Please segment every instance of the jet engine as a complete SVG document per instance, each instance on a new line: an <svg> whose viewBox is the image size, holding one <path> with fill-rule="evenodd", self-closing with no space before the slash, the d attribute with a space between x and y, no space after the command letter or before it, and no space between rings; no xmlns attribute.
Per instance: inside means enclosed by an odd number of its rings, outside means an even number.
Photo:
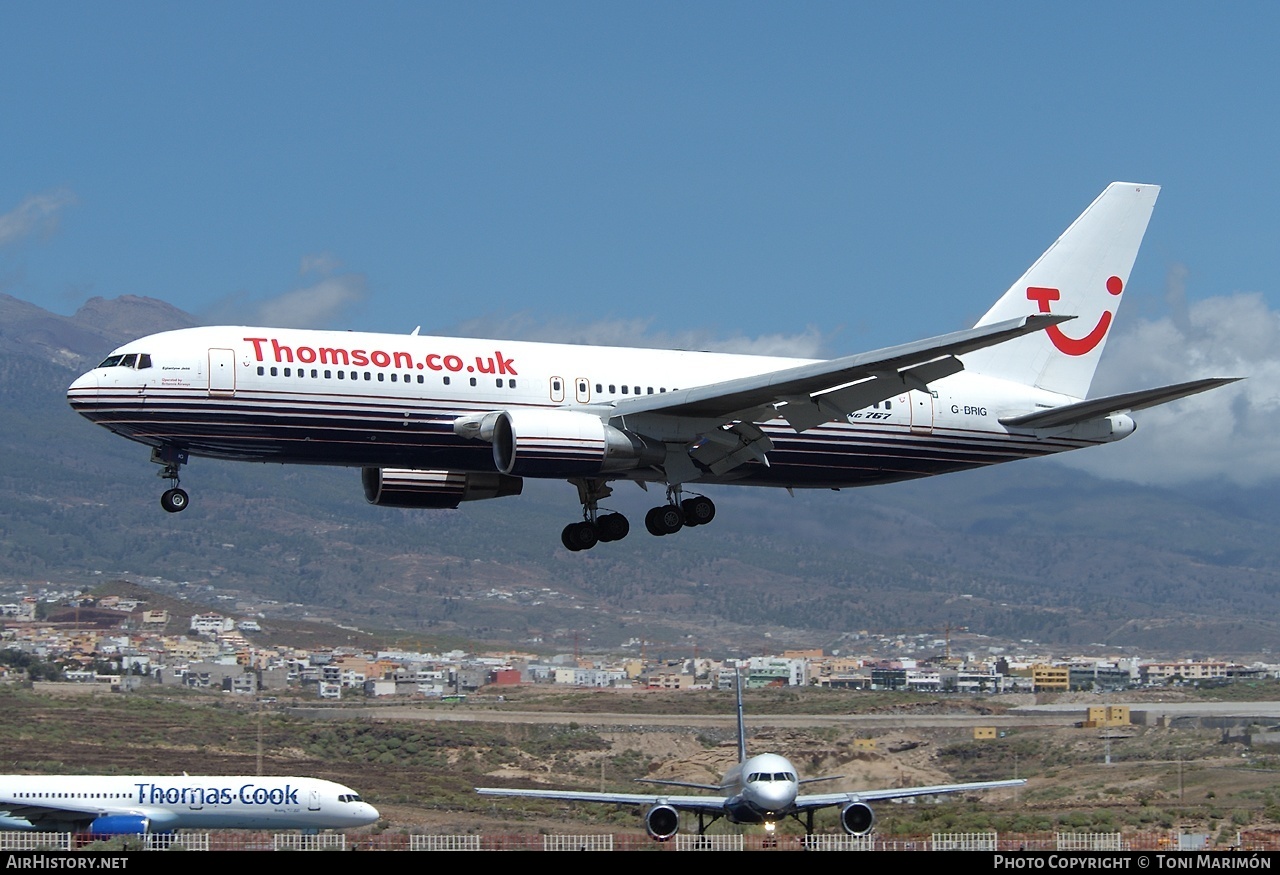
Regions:
<svg viewBox="0 0 1280 875"><path fill-rule="evenodd" d="M667 841L675 835L678 829L679 817L677 810L670 805L660 804L652 806L646 813L645 818L646 829L651 837L659 841Z"/></svg>
<svg viewBox="0 0 1280 875"><path fill-rule="evenodd" d="M477 438L492 442L495 466L502 473L515 476L558 478L583 477L663 463L666 447L635 434L609 425L593 414L567 410L512 409L464 417L454 422L454 432L464 437Z"/></svg>
<svg viewBox="0 0 1280 875"><path fill-rule="evenodd" d="M468 473L446 470L432 470L373 468L362 468L362 482L366 499L373 505L406 508L454 509L463 501L481 500L521 494L523 484L522 478L496 473Z"/></svg>
<svg viewBox="0 0 1280 875"><path fill-rule="evenodd" d="M95 835L144 835L149 833L151 824L150 819L144 816L134 815L105 815L95 819L90 823L86 832Z"/></svg>
<svg viewBox="0 0 1280 875"><path fill-rule="evenodd" d="M859 836L869 833L873 827L875 822L874 812L867 804L860 802L854 802L847 805L841 810L840 817L841 825L847 834Z"/></svg>

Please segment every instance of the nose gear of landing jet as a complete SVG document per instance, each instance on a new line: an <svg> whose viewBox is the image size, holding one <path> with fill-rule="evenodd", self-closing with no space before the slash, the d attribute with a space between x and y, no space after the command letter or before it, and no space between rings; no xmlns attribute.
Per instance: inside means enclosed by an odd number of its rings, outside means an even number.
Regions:
<svg viewBox="0 0 1280 875"><path fill-rule="evenodd" d="M163 467L158 473L161 478L169 481L171 487L162 493L160 503L165 512L176 513L183 511L189 504L189 494L179 486L179 473L181 466L188 461L188 454L171 446L153 447L150 461Z"/></svg>

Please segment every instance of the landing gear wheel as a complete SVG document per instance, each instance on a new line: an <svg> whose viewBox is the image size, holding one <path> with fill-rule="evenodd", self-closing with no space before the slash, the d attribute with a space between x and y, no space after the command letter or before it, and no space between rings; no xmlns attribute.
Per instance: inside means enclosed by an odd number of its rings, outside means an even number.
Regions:
<svg viewBox="0 0 1280 875"><path fill-rule="evenodd" d="M171 488L163 493L161 497L161 504L163 509L170 513L178 513L185 509L189 503L189 497L186 491L180 488Z"/></svg>
<svg viewBox="0 0 1280 875"><path fill-rule="evenodd" d="M685 526L695 526L710 523L714 517L716 509L712 500L704 496L697 496L683 501L680 506L683 513L684 522Z"/></svg>
<svg viewBox="0 0 1280 875"><path fill-rule="evenodd" d="M564 546L572 552L577 552L583 550L588 550L595 546L600 539L596 526L589 522L584 522L567 525L563 530L561 539Z"/></svg>
<svg viewBox="0 0 1280 875"><path fill-rule="evenodd" d="M612 513L598 517L596 524L599 540L603 542L609 542L621 540L627 536L630 527L627 519L622 513Z"/></svg>
<svg viewBox="0 0 1280 875"><path fill-rule="evenodd" d="M650 533L658 536L672 534L680 530L684 524L683 514L680 508L674 505L664 505L650 510L646 515L645 523L647 529Z"/></svg>

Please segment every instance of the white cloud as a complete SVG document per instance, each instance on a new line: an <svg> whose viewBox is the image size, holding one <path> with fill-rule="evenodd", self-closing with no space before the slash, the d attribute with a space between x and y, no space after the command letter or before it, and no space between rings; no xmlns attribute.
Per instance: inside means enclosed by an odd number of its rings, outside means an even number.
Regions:
<svg viewBox="0 0 1280 875"><path fill-rule="evenodd" d="M299 275L317 274L323 276L329 276L341 269L341 262L333 253L322 252L305 255L300 261Z"/></svg>
<svg viewBox="0 0 1280 875"><path fill-rule="evenodd" d="M1221 478L1240 485L1256 485L1280 476L1280 317L1259 294L1237 294L1204 299L1188 307L1181 292L1181 272L1170 274L1170 315L1156 320L1140 322L1110 338L1090 395L1097 396L1208 377L1246 377L1244 381L1132 415L1139 426L1135 434L1115 445L1068 454L1062 462L1101 476L1149 484L1169 485Z"/></svg>
<svg viewBox="0 0 1280 875"><path fill-rule="evenodd" d="M325 278L310 286L289 291L257 304L254 322L277 327L319 327L331 325L347 308L360 301L367 295L367 285L365 277L360 274L346 274Z"/></svg>
<svg viewBox="0 0 1280 875"><path fill-rule="evenodd" d="M459 325L454 333L463 336L506 338L534 341L573 343L607 346L678 349L806 358L821 358L828 339L814 326L799 334L775 334L752 338L740 336L728 338L718 337L710 330L691 330L674 333L653 331L651 319L607 319L585 323L558 322L554 323L539 322L525 312L500 317L490 316L469 320Z"/></svg>
<svg viewBox="0 0 1280 875"><path fill-rule="evenodd" d="M10 245L30 236L48 236L56 231L63 209L76 203L75 195L64 188L28 196L16 208L0 216L0 246Z"/></svg>

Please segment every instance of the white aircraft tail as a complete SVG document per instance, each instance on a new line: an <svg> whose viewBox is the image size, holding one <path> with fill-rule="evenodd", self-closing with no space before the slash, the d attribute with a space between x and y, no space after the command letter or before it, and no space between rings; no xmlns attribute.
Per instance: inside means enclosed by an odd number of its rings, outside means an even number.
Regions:
<svg viewBox="0 0 1280 875"><path fill-rule="evenodd" d="M1093 202L976 324L975 328L1036 313L1075 316L1070 322L965 355L965 370L1014 381L1077 398L1086 397L1159 192L1159 186L1115 181Z"/></svg>

